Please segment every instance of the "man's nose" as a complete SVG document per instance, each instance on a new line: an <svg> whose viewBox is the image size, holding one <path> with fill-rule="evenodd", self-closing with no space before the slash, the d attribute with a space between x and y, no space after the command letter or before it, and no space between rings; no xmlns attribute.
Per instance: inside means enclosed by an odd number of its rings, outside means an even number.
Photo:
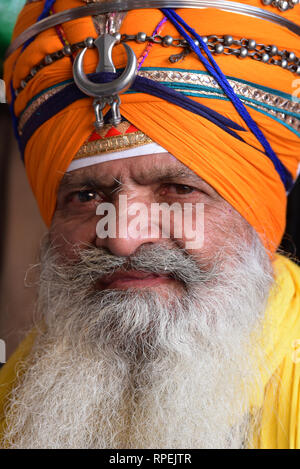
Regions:
<svg viewBox="0 0 300 469"><path fill-rule="evenodd" d="M125 195L120 195L115 203L110 207L111 213L105 219L101 218L98 223L96 243L96 247L105 247L113 254L117 256L126 257L133 255L139 247L145 244L160 242L159 227L155 226L153 231L153 220L151 224L151 204L143 199L130 198ZM107 221L104 232L99 227L103 228L105 220ZM97 210L99 216L100 214Z"/></svg>

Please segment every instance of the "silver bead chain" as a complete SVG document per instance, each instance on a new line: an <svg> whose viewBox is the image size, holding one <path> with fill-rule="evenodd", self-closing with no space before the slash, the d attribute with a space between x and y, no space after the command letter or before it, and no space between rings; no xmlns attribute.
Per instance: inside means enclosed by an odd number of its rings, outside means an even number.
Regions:
<svg viewBox="0 0 300 469"><path fill-rule="evenodd" d="M277 8L278 9L283 12L287 11L293 8L300 3L300 0L261 0L264 5L267 6L272 6Z"/></svg>
<svg viewBox="0 0 300 469"><path fill-rule="evenodd" d="M279 66L293 73L300 75L300 59L292 52L285 50L279 50L277 46L258 43L252 39L235 39L229 35L219 36L215 35L203 37L203 41L207 44L209 50L215 55L233 55L241 59L248 57L254 60L273 65ZM158 44L167 47L175 47L183 49L179 54L174 54L169 57L170 63L176 63L186 57L192 50L187 42L183 39L174 38L168 35L164 36L159 35L149 36L142 31L135 35L124 35L116 34L117 38L120 42L127 42L134 41L138 43L149 43ZM83 41L66 46L60 50L48 55L38 64L32 68L29 74L21 81L20 86L15 92L16 96L22 91L38 72L45 67L86 47L91 49L94 48L94 38L89 37ZM196 39L195 44L200 45Z"/></svg>

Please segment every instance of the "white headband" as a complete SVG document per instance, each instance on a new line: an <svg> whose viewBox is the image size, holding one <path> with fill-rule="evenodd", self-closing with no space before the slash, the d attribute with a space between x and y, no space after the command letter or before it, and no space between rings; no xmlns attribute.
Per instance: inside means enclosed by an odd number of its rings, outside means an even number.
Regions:
<svg viewBox="0 0 300 469"><path fill-rule="evenodd" d="M70 172L80 168L82 168L101 163L115 160L147 155L153 154L164 153L169 152L159 145L155 143L151 143L149 144L143 145L135 148L131 148L126 150L108 153L101 154L89 157L76 159L72 161L68 168L66 172Z"/></svg>

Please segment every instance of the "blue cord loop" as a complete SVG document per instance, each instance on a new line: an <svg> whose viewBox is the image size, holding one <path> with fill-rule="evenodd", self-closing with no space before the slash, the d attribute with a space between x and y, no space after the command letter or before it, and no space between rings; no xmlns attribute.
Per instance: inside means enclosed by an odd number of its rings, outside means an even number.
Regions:
<svg viewBox="0 0 300 469"><path fill-rule="evenodd" d="M235 93L227 79L214 59L207 46L200 35L193 29L172 9L161 9L164 15L169 19L196 54L206 68L216 80L227 96L231 101L241 117L242 117L247 126L264 148L266 154L273 163L275 168L279 175L287 191L290 191L293 185L292 175L282 163L275 153L268 141L251 116L244 105ZM208 58L208 60L201 52L200 46L205 52ZM195 39L199 42L199 46L195 43ZM188 34L189 32L193 37Z"/></svg>

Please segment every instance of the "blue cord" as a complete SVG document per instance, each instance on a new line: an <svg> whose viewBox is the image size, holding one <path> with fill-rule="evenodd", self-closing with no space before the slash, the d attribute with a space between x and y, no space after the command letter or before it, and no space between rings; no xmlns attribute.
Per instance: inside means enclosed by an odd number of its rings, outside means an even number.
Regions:
<svg viewBox="0 0 300 469"><path fill-rule="evenodd" d="M200 35L193 29L172 9L163 9L161 10L164 14L174 25L178 31L186 40L192 49L197 55L203 64L219 84L225 93L232 102L239 114L243 119L251 131L264 148L266 154L272 161L287 191L289 191L294 183L290 173L281 162L265 137L241 101L235 93L228 81L213 57L207 46ZM193 39L183 28L183 27L199 41L199 43L209 58L209 62L204 56L201 51L199 46L196 45Z"/></svg>
<svg viewBox="0 0 300 469"><path fill-rule="evenodd" d="M42 12L37 19L37 23L38 22L49 16L50 10L55 2L57 0L46 0L45 3L44 7ZM34 37L25 42L25 43L22 49L22 52L34 41L35 37Z"/></svg>
<svg viewBox="0 0 300 469"><path fill-rule="evenodd" d="M46 0L45 3L44 8L40 16L39 16L37 21L40 21L48 16L49 16L50 9L51 9L56 0Z"/></svg>

